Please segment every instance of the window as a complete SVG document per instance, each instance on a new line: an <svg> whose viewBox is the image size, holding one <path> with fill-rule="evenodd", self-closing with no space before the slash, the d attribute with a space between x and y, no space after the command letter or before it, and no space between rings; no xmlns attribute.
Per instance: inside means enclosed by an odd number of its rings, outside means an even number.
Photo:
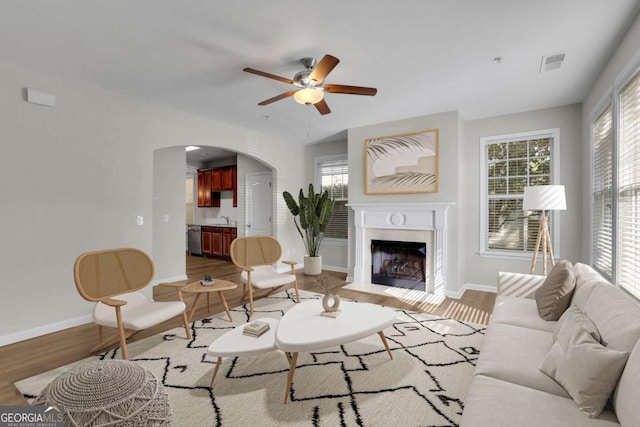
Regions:
<svg viewBox="0 0 640 427"><path fill-rule="evenodd" d="M594 122L592 130L593 146L592 213L592 265L606 277L612 280L612 253L613 201L612 184L613 168L612 108L610 103Z"/></svg>
<svg viewBox="0 0 640 427"><path fill-rule="evenodd" d="M529 257L535 246L539 224L539 215L530 215L522 210L524 187L530 186L554 184L553 166L559 139L559 130L549 130L481 138L481 233L480 254ZM553 214L548 220L555 248L558 242L554 239Z"/></svg>
<svg viewBox="0 0 640 427"><path fill-rule="evenodd" d="M623 88L620 94L620 116L618 179L618 227L617 236L618 240L617 263L617 280L618 284L640 299L640 153L640 72Z"/></svg>
<svg viewBox="0 0 640 427"><path fill-rule="evenodd" d="M330 221L325 231L325 238L347 239L348 235L348 209L347 205L348 197L348 165L347 154L342 155L322 157L315 159L316 171L316 188L320 188L321 191L328 191L331 198L335 200L335 204Z"/></svg>
<svg viewBox="0 0 640 427"><path fill-rule="evenodd" d="M615 104L605 106L603 111L592 123L593 164L592 175L592 265L602 274L634 296L640 299L640 72L636 72L630 79L616 90Z"/></svg>
<svg viewBox="0 0 640 427"><path fill-rule="evenodd" d="M186 185L185 189L186 199L186 214L185 218L187 223L190 224L194 222L194 175L188 175L186 179Z"/></svg>

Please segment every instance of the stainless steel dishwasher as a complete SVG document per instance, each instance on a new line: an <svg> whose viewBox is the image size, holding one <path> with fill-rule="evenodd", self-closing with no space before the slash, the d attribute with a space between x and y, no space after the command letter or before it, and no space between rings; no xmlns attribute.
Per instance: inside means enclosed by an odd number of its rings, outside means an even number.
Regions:
<svg viewBox="0 0 640 427"><path fill-rule="evenodd" d="M201 238L201 226L197 225L188 225L188 251L189 255L202 255Z"/></svg>

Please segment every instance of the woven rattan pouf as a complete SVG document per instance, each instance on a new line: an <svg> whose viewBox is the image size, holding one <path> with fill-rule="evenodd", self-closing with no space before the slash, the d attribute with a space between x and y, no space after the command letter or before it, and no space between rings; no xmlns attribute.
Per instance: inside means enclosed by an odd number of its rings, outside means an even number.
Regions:
<svg viewBox="0 0 640 427"><path fill-rule="evenodd" d="M122 360L108 360L84 363L60 375L44 388L37 398L33 401L32 405L63 405L65 414L65 426L136 426L171 426L172 413L168 397L163 386L153 373L136 363Z"/></svg>

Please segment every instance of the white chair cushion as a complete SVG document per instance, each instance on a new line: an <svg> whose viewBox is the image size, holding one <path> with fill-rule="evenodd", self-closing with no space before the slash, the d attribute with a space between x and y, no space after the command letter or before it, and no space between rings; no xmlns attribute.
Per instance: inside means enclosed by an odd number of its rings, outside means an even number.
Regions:
<svg viewBox="0 0 640 427"><path fill-rule="evenodd" d="M252 286L260 289L271 288L295 282L295 276L291 274L283 274L278 272L272 266L256 266L251 273L251 278ZM246 271L241 272L241 279L244 283L248 283L248 276Z"/></svg>
<svg viewBox="0 0 640 427"><path fill-rule="evenodd" d="M182 313L185 309L185 304L179 301L171 302L155 302L148 300L145 296L138 292L134 292L117 296L112 299L127 301L127 304L121 307L123 323L126 329L139 330L146 329L170 319ZM99 325L110 327L117 328L117 324L115 308L99 302L95 305L93 313L94 322Z"/></svg>

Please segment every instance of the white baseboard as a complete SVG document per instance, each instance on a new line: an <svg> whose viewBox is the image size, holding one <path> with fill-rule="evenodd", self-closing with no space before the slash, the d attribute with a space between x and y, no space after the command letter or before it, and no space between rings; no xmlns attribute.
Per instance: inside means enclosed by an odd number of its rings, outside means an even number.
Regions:
<svg viewBox="0 0 640 427"><path fill-rule="evenodd" d="M55 332L77 326L93 322L92 316L89 315L79 317L65 320L51 324L49 324L26 330L13 333L2 336L0 336L0 346L11 344L33 338Z"/></svg>
<svg viewBox="0 0 640 427"><path fill-rule="evenodd" d="M496 286L477 284L469 283L465 283L460 290L456 291L446 290L445 295L450 298L456 299L460 299L463 295L466 290L474 290L495 293L498 291Z"/></svg>
<svg viewBox="0 0 640 427"><path fill-rule="evenodd" d="M348 269L344 267L333 266L323 265L323 270L333 271L336 272L347 273L348 271Z"/></svg>
<svg viewBox="0 0 640 427"><path fill-rule="evenodd" d="M159 284L160 283L171 283L180 281L187 280L187 278L186 273L182 275L175 276L159 279L154 279L150 284L151 286L155 286Z"/></svg>
<svg viewBox="0 0 640 427"><path fill-rule="evenodd" d="M73 327L93 322L93 319L91 315L87 315L69 319L58 322L37 327L30 329L9 334L0 337L0 346L11 344L21 341L37 337ZM151 285L140 291L148 297L151 297L152 287L160 283L166 283L175 282L188 279L186 275L179 275L181 276L176 276L153 280Z"/></svg>
<svg viewBox="0 0 640 427"><path fill-rule="evenodd" d="M323 265L321 269L326 270L333 271L346 273L348 271L347 269L342 267L328 266ZM280 273L289 273L290 271L290 267L286 266L288 267L281 267L276 270ZM296 270L305 268L303 263L299 263L294 266Z"/></svg>
<svg viewBox="0 0 640 427"><path fill-rule="evenodd" d="M291 268L288 266L285 266L277 268L278 273L284 274L289 273L291 272ZM294 267L295 270L302 269L304 268L304 265L301 263L297 263Z"/></svg>

